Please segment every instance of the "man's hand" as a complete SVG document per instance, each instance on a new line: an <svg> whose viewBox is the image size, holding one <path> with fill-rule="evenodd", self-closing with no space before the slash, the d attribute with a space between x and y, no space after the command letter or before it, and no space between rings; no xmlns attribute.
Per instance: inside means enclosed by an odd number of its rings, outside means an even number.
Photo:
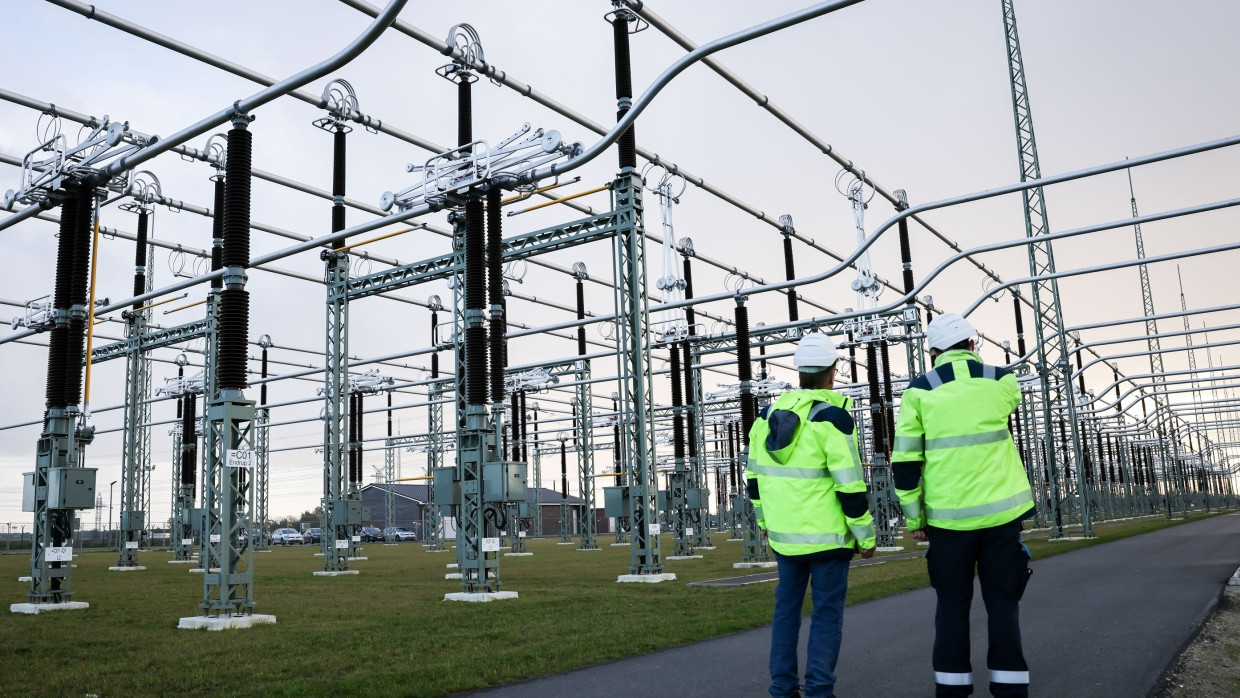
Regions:
<svg viewBox="0 0 1240 698"><path fill-rule="evenodd" d="M863 559L872 559L875 554L876 548L874 547L865 548L860 546L859 551Z"/></svg>
<svg viewBox="0 0 1240 698"><path fill-rule="evenodd" d="M925 529L923 527L922 529L910 530L909 533L911 537L915 540L920 541L928 541L929 539L928 535Z"/></svg>

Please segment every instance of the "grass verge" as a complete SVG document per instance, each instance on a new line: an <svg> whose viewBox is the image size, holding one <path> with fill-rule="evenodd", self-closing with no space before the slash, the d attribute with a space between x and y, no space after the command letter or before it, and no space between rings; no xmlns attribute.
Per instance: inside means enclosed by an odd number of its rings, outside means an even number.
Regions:
<svg viewBox="0 0 1240 698"><path fill-rule="evenodd" d="M517 600L481 604L445 603L442 594L459 590L459 582L443 580L452 553L428 554L420 544L367 545L368 560L353 563L360 575L331 578L311 576L322 566L313 546L291 547L255 555L257 612L277 615L277 625L220 633L176 629L179 618L196 614L202 591L202 575L192 575L162 552L142 553L143 572L108 572L114 553L77 555L74 576L75 600L90 602L90 609L29 616L5 613L0 621L0 652L7 668L0 675L0 695L262 695L297 696L330 694L436 696L550 674L760 626L770 622L773 586L769 583L727 588L686 588L685 583L738 575L731 565L740 559L740 545L715 534L717 548L700 560L665 562L678 581L654 585L614 583L617 575L628 571L629 548L609 546L611 536L602 537L600 551L581 552L550 539L528 541L531 557L502 558L503 588L520 592ZM896 594L929 584L921 557L857 568L849 575L849 604ZM1146 519L1098 527L1096 539L1068 542L1028 541L1035 559L1183 523L1179 520ZM15 579L28 573L28 556L0 556L0 583L5 603L25 602L26 586Z"/></svg>

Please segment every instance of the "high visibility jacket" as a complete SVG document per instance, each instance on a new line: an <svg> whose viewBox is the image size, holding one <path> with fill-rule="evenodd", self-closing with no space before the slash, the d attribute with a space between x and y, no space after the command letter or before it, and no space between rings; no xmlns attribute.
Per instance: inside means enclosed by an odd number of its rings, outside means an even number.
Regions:
<svg viewBox="0 0 1240 698"><path fill-rule="evenodd" d="M1010 371L981 363L979 355L970 351L952 350L937 356L934 369L912 381L903 396L895 431L892 460L894 485L911 531L927 525L953 530L972 530L1000 525L1021 517L1034 506L1030 484L1008 428L1008 418L1022 398L1015 377Z"/></svg>
<svg viewBox="0 0 1240 698"><path fill-rule="evenodd" d="M866 548L875 546L875 533L858 451L856 430L849 410L852 400L838 393L823 389L789 391L761 411L750 431L746 476L747 492L754 507L759 526L766 530L771 547L782 555L801 555L839 548L853 548L855 540Z"/></svg>

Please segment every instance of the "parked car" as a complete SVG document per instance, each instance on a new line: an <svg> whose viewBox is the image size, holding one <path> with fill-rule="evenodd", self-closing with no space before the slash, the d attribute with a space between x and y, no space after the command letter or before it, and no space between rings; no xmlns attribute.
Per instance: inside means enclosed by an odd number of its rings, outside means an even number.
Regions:
<svg viewBox="0 0 1240 698"><path fill-rule="evenodd" d="M271 542L273 545L280 544L287 545L296 544L300 545L304 542L302 534L291 528L279 528L274 531L271 537Z"/></svg>
<svg viewBox="0 0 1240 698"><path fill-rule="evenodd" d="M382 531L375 527L364 527L360 529L360 534L362 542L382 542L384 539L384 535Z"/></svg>
<svg viewBox="0 0 1240 698"><path fill-rule="evenodd" d="M324 529L316 527L306 529L302 534L303 543L308 544L320 544L322 540L323 530Z"/></svg>
<svg viewBox="0 0 1240 698"><path fill-rule="evenodd" d="M409 529L404 527L389 527L384 529L384 535L396 541L416 541L417 537L415 533Z"/></svg>

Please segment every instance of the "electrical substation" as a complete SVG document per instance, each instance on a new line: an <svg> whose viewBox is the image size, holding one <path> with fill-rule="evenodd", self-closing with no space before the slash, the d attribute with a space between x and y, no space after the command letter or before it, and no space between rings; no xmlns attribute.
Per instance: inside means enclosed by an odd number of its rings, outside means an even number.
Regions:
<svg viewBox="0 0 1240 698"><path fill-rule="evenodd" d="M6 533L29 548L28 578L13 613L97 608L75 569L94 539L136 593L153 573L175 570L199 599L171 621L188 630L276 624L259 577L294 530L303 544L298 575L319 590L367 589L367 564L394 544L419 546L406 575L438 580L443 602L526 602L540 595L509 580L508 568L535 564L557 543L629 589L683 587L685 570L724 558L737 579L770 575L776 563L745 487L749 432L759 412L798 381L790 357L803 336L826 333L841 351L836 389L850 398L880 553L915 554L894 489L895 422L904 390L923 374L939 381L927 353L926 325L943 312L970 318L985 362L1016 373L1023 400L1008 422L1035 496L1028 528L1055 542L1095 538L1104 526L1233 510L1240 447L1236 367L1229 364L1240 299L1219 272L1236 256L1234 156L1240 136L1160 134L1124 151L1099 149L1043 167L1032 117L1044 83L1025 79L1055 39L1038 33L1038 53L1023 54L1014 0L989 0L966 10L985 31L989 81L969 87L985 142L973 153L919 140L943 122L905 80L867 72L863 55L824 70L786 54L749 72L728 67L826 31L833 22L907 11L882 0L730 7L708 22L676 7L677 25L703 33L700 45L641 0L594 0L551 9L536 29L511 15L545 11L491 3L323 2L298 4L299 19L256 54L190 31L197 7L143 17L118 3L49 0L27 19L30 32L52 22L151 65L113 64L87 84L41 67L43 81L0 84L3 171L0 246L12 258L0 290L12 331L0 333L6 416L0 431ZM882 127L923 121L915 133L854 140L833 126L832 109L865 111L872 94L910 89ZM982 161L904 180L902 170L936 171L918 158L969 159ZM280 43L306 31L314 40L280 57Z"/></svg>

